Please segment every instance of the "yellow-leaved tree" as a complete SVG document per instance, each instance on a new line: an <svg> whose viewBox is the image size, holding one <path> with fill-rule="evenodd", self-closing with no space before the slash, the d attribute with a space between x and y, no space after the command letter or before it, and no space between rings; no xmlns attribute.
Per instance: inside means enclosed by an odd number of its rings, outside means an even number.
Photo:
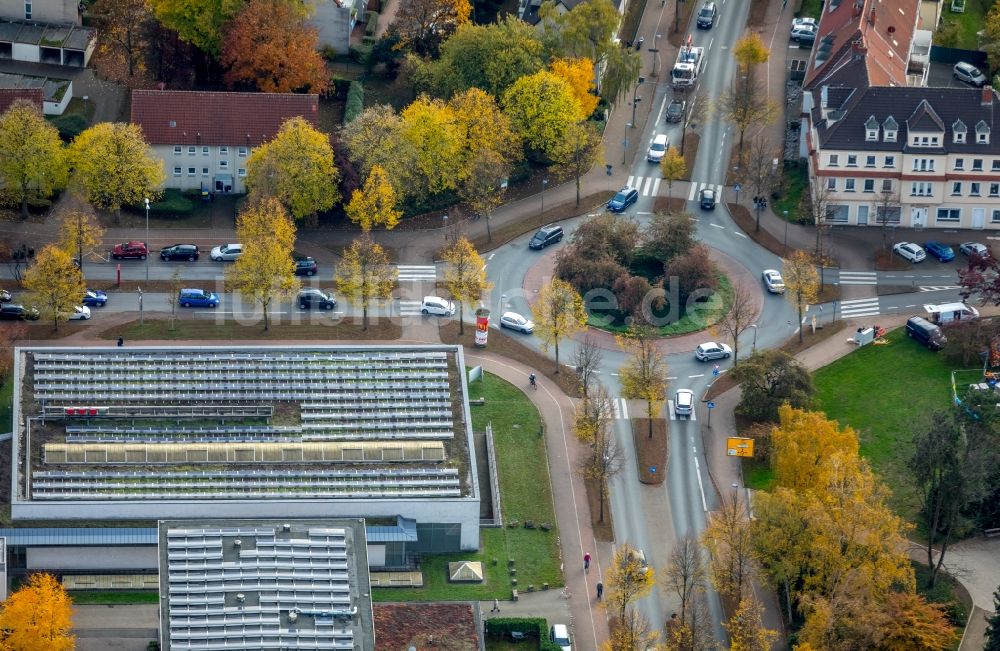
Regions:
<svg viewBox="0 0 1000 651"><path fill-rule="evenodd" d="M541 341L543 349L547 351L549 346L555 346L555 372L559 373L559 341L569 337L586 327L587 315L583 299L569 283L554 277L550 282L542 287L532 307L532 313L535 323L535 333Z"/></svg>
<svg viewBox="0 0 1000 651"><path fill-rule="evenodd" d="M346 214L351 221L359 224L364 232L368 233L374 225L382 225L389 231L396 226L402 216L402 211L397 209L398 197L385 169L376 163L372 168L362 188L354 190L350 201L345 209Z"/></svg>
<svg viewBox="0 0 1000 651"><path fill-rule="evenodd" d="M388 255L382 247L374 242L366 232L363 236L353 241L350 247L344 251L342 259L336 269L336 283L339 292L354 303L362 308L363 330L367 330L369 308L373 303L389 299L397 279L397 268L391 264Z"/></svg>
<svg viewBox="0 0 1000 651"><path fill-rule="evenodd" d="M67 320L72 314L84 295L86 288L81 272L73 263L71 256L64 250L53 244L48 244L40 251L31 267L25 273L23 283L43 318L51 319L56 331L60 322Z"/></svg>
<svg viewBox="0 0 1000 651"><path fill-rule="evenodd" d="M465 181L474 171L476 158L486 152L496 155L509 166L520 159L522 155L520 138L513 130L509 116L502 112L494 98L478 88L471 88L452 97L448 104L454 115L462 144L460 181Z"/></svg>
<svg viewBox="0 0 1000 651"><path fill-rule="evenodd" d="M238 239L245 244L243 253L226 272L226 287L231 291L237 292L261 305L265 332L269 329L269 308L273 301L293 295L301 286L295 274L295 265L292 255L296 234L295 224L276 198L266 198L254 204L238 216L236 230Z"/></svg>
<svg viewBox="0 0 1000 651"><path fill-rule="evenodd" d="M402 126L401 137L415 155L414 163L416 175L421 184L419 189L425 194L433 194L455 189L462 173L464 141L462 129L456 114L452 107L440 100L422 95L401 112Z"/></svg>
<svg viewBox="0 0 1000 651"><path fill-rule="evenodd" d="M254 149L247 161L246 185L251 198L275 197L296 220L308 220L312 223L316 222L318 212L330 209L340 198L338 187L339 173L334 163L334 153L328 136L315 128L301 117L294 117L284 122L273 139L261 146Z"/></svg>
<svg viewBox="0 0 1000 651"><path fill-rule="evenodd" d="M93 251L101 245L104 236L105 230L95 216L78 210L71 210L60 214L60 222L59 238L60 246L72 256L76 257L78 266L82 272L85 255Z"/></svg>
<svg viewBox="0 0 1000 651"><path fill-rule="evenodd" d="M68 174L66 153L57 129L42 115L38 107L26 100L16 100L0 117L0 181L8 199L20 204L22 216L27 217L29 201L35 198L48 198L58 189L65 186Z"/></svg>
<svg viewBox="0 0 1000 651"><path fill-rule="evenodd" d="M580 206L581 179L603 156L603 144L600 133L592 122L581 122L570 125L566 132L565 144L553 152L552 156L556 165L556 170L560 177L575 179L576 187L576 205Z"/></svg>
<svg viewBox="0 0 1000 651"><path fill-rule="evenodd" d="M723 626L729 634L730 640L730 651L770 651L772 643L777 637L777 631L765 628L763 621L763 605L751 594L742 599L732 617Z"/></svg>
<svg viewBox="0 0 1000 651"><path fill-rule="evenodd" d="M669 146L660 162L660 170L663 177L667 182L668 190L668 199L672 198L672 186L673 182L681 179L687 174L687 168L686 163L682 154L676 147Z"/></svg>
<svg viewBox="0 0 1000 651"><path fill-rule="evenodd" d="M771 458L777 484L795 491L823 491L843 469L839 460L856 458L859 453L859 442L856 432L848 426L842 426L836 421L828 419L823 413L795 409L786 404L778 408L780 424L772 430L770 438Z"/></svg>
<svg viewBox="0 0 1000 651"><path fill-rule="evenodd" d="M138 205L146 198L153 199L159 195L159 188L165 179L162 161L154 156L138 125L118 123L100 123L83 131L74 140L70 148L74 183L88 202L99 209L113 211L117 223L120 218L120 210L123 205L131 204Z"/></svg>
<svg viewBox="0 0 1000 651"><path fill-rule="evenodd" d="M501 104L506 114L510 117L514 131L519 134L527 148L551 160L564 144L567 130L577 122L581 109L569 82L550 71L543 70L531 75L521 77L504 92Z"/></svg>
<svg viewBox="0 0 1000 651"><path fill-rule="evenodd" d="M796 306L798 313L798 323L802 324L804 308L817 299L819 290L819 275L812 257L808 252L797 250L789 258L784 261L783 274L786 290L785 296ZM799 341L803 342L803 328L799 327Z"/></svg>
<svg viewBox="0 0 1000 651"><path fill-rule="evenodd" d="M0 607L0 651L71 651L75 646L75 636L71 634L72 624L72 601L54 576L44 573L36 573L29 576L26 584L9 596Z"/></svg>
<svg viewBox="0 0 1000 651"><path fill-rule="evenodd" d="M446 285L454 298L459 304L459 324L460 334L464 334L464 308L467 304L471 306L482 299L483 294L490 291L493 286L486 278L486 262L473 245L465 236L461 235L441 254L446 265L444 273Z"/></svg>
<svg viewBox="0 0 1000 651"><path fill-rule="evenodd" d="M604 580L606 597L603 604L615 614L620 621L624 619L626 611L631 604L649 594L655 583L654 570L647 565L642 555L630 544L624 543L615 550L614 556L605 573Z"/></svg>
<svg viewBox="0 0 1000 651"><path fill-rule="evenodd" d="M666 398L667 384L667 369L664 355L656 345L655 330L648 324L632 323L626 334L616 337L617 343L625 352L630 354L625 363L619 370L619 380L622 386L622 397L643 400L647 403L648 437L653 438L653 419L660 411Z"/></svg>
<svg viewBox="0 0 1000 651"><path fill-rule="evenodd" d="M578 58L561 58L553 60L550 66L551 72L568 82L579 107L578 120L586 120L592 115L597 106L599 99L597 95L593 92L595 88L595 68L592 60L586 56Z"/></svg>

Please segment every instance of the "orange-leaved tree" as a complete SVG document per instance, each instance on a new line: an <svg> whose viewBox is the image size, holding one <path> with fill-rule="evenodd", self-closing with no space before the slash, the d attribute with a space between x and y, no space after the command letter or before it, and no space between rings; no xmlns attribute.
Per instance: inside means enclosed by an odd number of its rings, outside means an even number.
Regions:
<svg viewBox="0 0 1000 651"><path fill-rule="evenodd" d="M59 582L51 574L37 573L29 576L27 584L9 596L0 609L0 651L69 651L75 648L75 636L71 635L72 602Z"/></svg>

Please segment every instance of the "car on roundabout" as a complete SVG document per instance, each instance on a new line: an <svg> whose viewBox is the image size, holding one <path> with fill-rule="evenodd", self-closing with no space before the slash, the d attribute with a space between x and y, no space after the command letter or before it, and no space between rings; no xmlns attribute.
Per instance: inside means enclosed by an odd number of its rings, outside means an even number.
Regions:
<svg viewBox="0 0 1000 651"><path fill-rule="evenodd" d="M693 414L694 404L694 392L688 389L681 389L676 391L674 401L674 410L676 415L681 416L689 416Z"/></svg>
<svg viewBox="0 0 1000 651"><path fill-rule="evenodd" d="M785 285L782 277L779 271L772 269L767 269L762 272L762 280L768 292L774 294L781 294L785 292Z"/></svg>
<svg viewBox="0 0 1000 651"><path fill-rule="evenodd" d="M726 359L730 357L732 353L732 349L728 344L713 342L706 342L696 347L695 352L695 357L700 361L707 361L721 359Z"/></svg>

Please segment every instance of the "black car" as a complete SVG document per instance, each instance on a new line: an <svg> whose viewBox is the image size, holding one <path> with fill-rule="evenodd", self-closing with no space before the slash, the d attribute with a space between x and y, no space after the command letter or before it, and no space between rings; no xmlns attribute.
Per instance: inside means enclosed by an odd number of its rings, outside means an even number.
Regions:
<svg viewBox="0 0 1000 651"><path fill-rule="evenodd" d="M539 250L559 241L563 238L564 233L562 227L555 225L547 225L540 229L532 238L529 242L529 248Z"/></svg>
<svg viewBox="0 0 1000 651"><path fill-rule="evenodd" d="M678 123L682 121L686 104L685 100L677 99L672 99L666 110L665 115L666 122L671 123Z"/></svg>
<svg viewBox="0 0 1000 651"><path fill-rule="evenodd" d="M300 257L295 259L295 275L302 276L311 276L315 275L318 269L318 266L314 258L310 257Z"/></svg>
<svg viewBox="0 0 1000 651"><path fill-rule="evenodd" d="M701 29L710 29L713 27L718 15L718 9L715 2L710 1L705 3L699 12L697 19L697 27Z"/></svg>
<svg viewBox="0 0 1000 651"><path fill-rule="evenodd" d="M38 320L40 316L38 310L34 308L27 308L22 305L16 304L5 304L0 307L0 320Z"/></svg>
<svg viewBox="0 0 1000 651"><path fill-rule="evenodd" d="M297 301L300 309L307 309L311 307L317 307L323 310L332 310L336 307L337 302L333 296L315 288L308 288L300 291L297 296Z"/></svg>
<svg viewBox="0 0 1000 651"><path fill-rule="evenodd" d="M700 208L707 210L714 210L716 206L717 200L716 191L711 188L703 188L700 192Z"/></svg>
<svg viewBox="0 0 1000 651"><path fill-rule="evenodd" d="M625 186L608 202L607 207L610 212L617 213L622 213L631 205L637 201L639 197L639 193L637 189L629 186Z"/></svg>
<svg viewBox="0 0 1000 651"><path fill-rule="evenodd" d="M189 261L196 261L199 257L199 250L197 246L188 244L177 244L161 250L160 255L161 260L168 261L184 260Z"/></svg>

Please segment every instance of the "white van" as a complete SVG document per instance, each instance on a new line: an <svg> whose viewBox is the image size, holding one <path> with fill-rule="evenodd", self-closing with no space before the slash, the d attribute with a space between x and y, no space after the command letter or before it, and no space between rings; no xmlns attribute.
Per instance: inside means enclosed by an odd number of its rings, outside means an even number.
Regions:
<svg viewBox="0 0 1000 651"><path fill-rule="evenodd" d="M925 305L923 306L928 315L927 319L937 325L941 325L978 318L980 315L978 311L975 307L959 302L936 305Z"/></svg>

